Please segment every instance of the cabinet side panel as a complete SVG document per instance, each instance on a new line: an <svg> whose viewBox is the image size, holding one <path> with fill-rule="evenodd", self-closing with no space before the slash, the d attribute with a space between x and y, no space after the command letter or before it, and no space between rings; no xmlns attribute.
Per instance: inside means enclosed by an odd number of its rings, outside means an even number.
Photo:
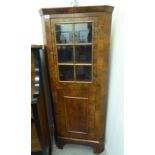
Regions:
<svg viewBox="0 0 155 155"><path fill-rule="evenodd" d="M102 18L98 18L98 38L97 36L98 44L98 51L97 55L98 59L97 66L97 79L98 77L97 86L98 90L100 90L98 94L97 92L96 103L96 110L95 118L96 125L95 123L96 129L96 136L97 140L102 139L104 139L105 127L105 117L107 100L108 82L109 61L109 57L110 41L111 22L111 14L105 13Z"/></svg>
<svg viewBox="0 0 155 155"><path fill-rule="evenodd" d="M51 25L50 18L46 18L42 17L42 22L43 36L45 51L45 53L47 65L48 68L46 69L48 70L49 82L51 94L51 99L53 102L52 106L53 108L54 113L56 113L57 94L56 89L55 76L54 76L56 72L55 67L54 57L53 44L54 44L52 40L52 36ZM54 124L58 123L57 122L56 119L57 121L57 115L55 115L57 114L53 115L54 120ZM55 131L57 134L57 125L55 125Z"/></svg>

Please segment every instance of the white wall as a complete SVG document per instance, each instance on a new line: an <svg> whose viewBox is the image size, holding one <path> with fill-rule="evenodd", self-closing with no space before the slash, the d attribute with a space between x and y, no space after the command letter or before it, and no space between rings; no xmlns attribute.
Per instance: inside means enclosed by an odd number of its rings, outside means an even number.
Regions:
<svg viewBox="0 0 155 155"><path fill-rule="evenodd" d="M97 0L93 0L89 1L85 0L79 0L79 5L111 5L115 7L114 9L112 21L111 43L111 61L110 70L109 91L107 111L106 130L106 141L105 139L106 147L105 154L108 155L123 155L123 122L123 20L124 22L123 15L123 11L121 7L121 1L111 0L102 0L104 1ZM31 18L31 30L33 35L31 37L31 43L34 44L42 44L43 42L42 36L41 21L38 11L40 8L47 7L58 7L71 6L70 3L72 1L64 0L65 1L60 0L54 1L56 0L49 0L45 1L43 0L39 0L33 4L32 3Z"/></svg>
<svg viewBox="0 0 155 155"><path fill-rule="evenodd" d="M123 147L124 135L124 131L123 126L124 128L123 121L123 43L124 39L123 38L123 14L121 10L118 10L121 8L115 8L113 15L112 23L111 38L110 62L110 66L109 87L108 104L107 108L106 129L106 155L123 155Z"/></svg>

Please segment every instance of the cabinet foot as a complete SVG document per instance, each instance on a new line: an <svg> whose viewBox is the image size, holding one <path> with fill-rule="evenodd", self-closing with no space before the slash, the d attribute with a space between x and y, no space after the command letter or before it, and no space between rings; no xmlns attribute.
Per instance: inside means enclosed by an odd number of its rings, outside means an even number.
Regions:
<svg viewBox="0 0 155 155"><path fill-rule="evenodd" d="M56 145L58 149L63 149L64 145L68 143L77 144L82 144L91 146L93 149L94 154L99 154L103 152L104 150L104 141L102 140L98 141L94 141L81 139L68 138L64 138L58 137L60 138L56 138Z"/></svg>
<svg viewBox="0 0 155 155"><path fill-rule="evenodd" d="M104 146L103 142L99 142L101 143L97 143L92 145L94 154L99 154L103 152L104 150Z"/></svg>
<svg viewBox="0 0 155 155"><path fill-rule="evenodd" d="M64 145L64 143L62 141L58 140L57 139L56 145L58 149L63 149Z"/></svg>

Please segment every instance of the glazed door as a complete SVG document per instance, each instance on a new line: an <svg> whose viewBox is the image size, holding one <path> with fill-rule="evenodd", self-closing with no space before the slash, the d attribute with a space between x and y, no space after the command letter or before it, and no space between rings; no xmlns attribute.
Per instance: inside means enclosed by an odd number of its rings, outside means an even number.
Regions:
<svg viewBox="0 0 155 155"><path fill-rule="evenodd" d="M54 76L54 83L55 83L53 88L56 92L54 96L54 109L56 118L56 123L57 135L62 136L72 137L79 138L93 138L95 135L94 129L95 127L95 110L96 88L96 65L97 57L96 59L97 49L97 43L95 37L95 28L96 24L94 18L74 18L70 19L57 19L51 20L51 32L54 37L52 37L52 53L54 57L54 63L50 64L55 67L51 76Z"/></svg>

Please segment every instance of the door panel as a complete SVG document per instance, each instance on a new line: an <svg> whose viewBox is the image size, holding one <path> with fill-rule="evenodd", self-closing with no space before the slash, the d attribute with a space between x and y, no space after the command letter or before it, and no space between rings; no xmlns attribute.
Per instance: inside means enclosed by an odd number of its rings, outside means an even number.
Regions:
<svg viewBox="0 0 155 155"><path fill-rule="evenodd" d="M87 134L88 132L88 98L79 97L73 96L64 96L65 115L66 117L66 126L67 132L79 133L83 134Z"/></svg>
<svg viewBox="0 0 155 155"><path fill-rule="evenodd" d="M92 23L76 23L75 26L75 42L78 43L91 43L92 41Z"/></svg>
<svg viewBox="0 0 155 155"><path fill-rule="evenodd" d="M68 43L72 43L73 42L72 37L72 24L57 24L55 25L56 35L56 42L60 44L66 43L64 44Z"/></svg>
<svg viewBox="0 0 155 155"><path fill-rule="evenodd" d="M75 49L75 62L78 63L92 63L92 46L90 45L87 45L83 46L76 46Z"/></svg>

